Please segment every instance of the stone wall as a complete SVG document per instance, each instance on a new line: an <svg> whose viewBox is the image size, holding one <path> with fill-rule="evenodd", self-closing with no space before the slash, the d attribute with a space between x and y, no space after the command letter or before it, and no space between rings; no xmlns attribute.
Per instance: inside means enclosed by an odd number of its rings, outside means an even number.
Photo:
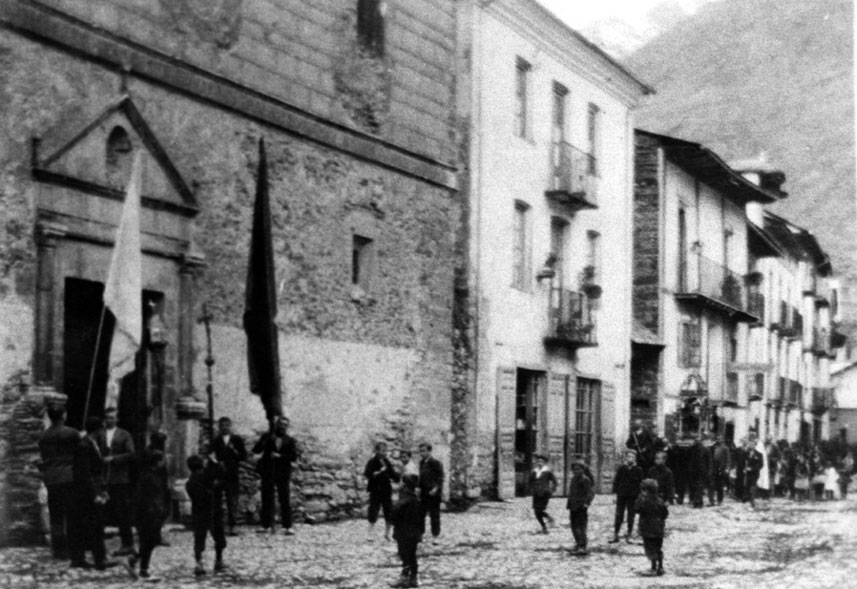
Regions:
<svg viewBox="0 0 857 589"><path fill-rule="evenodd" d="M655 334L659 333L659 318L660 228L659 179L658 160L659 146L654 138L638 134L635 137L635 158L633 263L633 317Z"/></svg>
<svg viewBox="0 0 857 589"><path fill-rule="evenodd" d="M392 142L443 161L453 161L452 142L447 123L451 120L453 74L448 66L453 59L455 10L451 0L412 0L389 2L385 18L386 52L381 59L370 58L359 50L356 32L356 1L324 0L309 2L302 0L170 0L118 2L114 0L48 0L44 3L99 27L312 112L324 118L371 132Z"/></svg>
<svg viewBox="0 0 857 589"><path fill-rule="evenodd" d="M33 336L35 249L32 232L37 188L30 174L30 141L63 121L88 122L122 92L127 92L171 160L193 190L200 208L193 237L208 265L196 279L193 315L199 317L204 302L211 313L216 340L214 382L216 415L233 414L237 431L251 443L265 427L261 404L247 392L241 314L260 137L267 145L286 411L303 451L295 482L294 503L300 519L319 521L362 514L366 498L362 470L376 440L385 438L395 450L428 440L452 474L468 449L450 450L457 434L451 430L453 373L455 239L461 213L453 191L373 162L375 152L351 153L260 123L258 119L170 89L27 36L3 27L0 31L0 128L7 139L0 151L0 209L7 211L0 234L0 335L13 355L2 357L0 383L5 392L0 412L0 496L6 529L0 543L28 542L41 537L37 517L38 474L32 466L44 408L25 392ZM332 34L355 15L334 1L311 5L298 1L127 2L55 0L47 4L102 27L308 108L335 122L352 125L330 79L317 75L345 49ZM400 145L382 145L389 151L418 149L428 156L453 162L451 120L452 75L444 65L452 46L445 32L452 24L453 3L436 0L432 10L420 10L406 2L395 5L385 66L388 117L375 133ZM373 238L371 278L368 288L355 289L351 281L352 237L355 233ZM197 397L204 390L204 333L201 326L195 330L194 370ZM250 462L245 470L244 512L254 513L258 502L257 484ZM450 497L467 496L468 476L452 475ZM299 43L278 36L277 27L293 27ZM268 59L268 70L248 63L250 59ZM323 59L315 71L300 60Z"/></svg>

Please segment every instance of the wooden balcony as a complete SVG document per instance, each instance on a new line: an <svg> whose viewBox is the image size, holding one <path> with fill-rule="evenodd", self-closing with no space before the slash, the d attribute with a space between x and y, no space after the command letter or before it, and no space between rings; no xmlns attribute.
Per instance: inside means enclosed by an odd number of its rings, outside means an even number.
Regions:
<svg viewBox="0 0 857 589"><path fill-rule="evenodd" d="M549 310L549 330L544 339L544 343L549 346L557 346L572 349L597 346L596 320L593 302L584 292L578 292L563 288L555 288L551 289L551 296Z"/></svg>
<svg viewBox="0 0 857 589"><path fill-rule="evenodd" d="M598 181L592 156L566 142L553 143L550 163L551 175L548 188L545 192L546 197L557 204L568 207L574 211L585 209L597 209L597 191Z"/></svg>

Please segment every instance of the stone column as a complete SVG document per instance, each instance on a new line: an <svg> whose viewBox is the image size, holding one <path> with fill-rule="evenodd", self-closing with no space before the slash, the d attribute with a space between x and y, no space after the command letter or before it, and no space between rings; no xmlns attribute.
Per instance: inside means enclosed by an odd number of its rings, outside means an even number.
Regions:
<svg viewBox="0 0 857 589"><path fill-rule="evenodd" d="M65 226L47 221L39 221L36 230L37 254L37 275L35 329L35 339L33 365L34 385L56 387L58 375L55 370L55 355L59 352L55 351L55 319L54 315L56 291L56 251L57 241L66 235L67 230Z"/></svg>

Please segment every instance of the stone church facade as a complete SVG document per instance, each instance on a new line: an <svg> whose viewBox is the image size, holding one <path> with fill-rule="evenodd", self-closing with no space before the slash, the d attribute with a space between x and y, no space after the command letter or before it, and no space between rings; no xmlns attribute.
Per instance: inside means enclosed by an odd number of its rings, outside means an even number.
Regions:
<svg viewBox="0 0 857 589"><path fill-rule="evenodd" d="M396 450L428 440L451 474L446 495L453 501L479 492L469 488L467 449L454 433L466 416L456 410L456 369L454 283L461 212L455 172L458 152L455 78L448 65L455 57L455 3L450 0L410 1L191 0L117 3L108 0L11 0L0 7L0 175L0 395L0 545L33 541L40 536L36 440L43 426L46 401L65 402L73 426L103 406L110 315L103 322L101 298L132 155L143 153L142 216L144 343L135 372L123 382L119 418L139 436L156 428L168 434L168 465L173 481L184 477L184 460L198 446L205 410L207 348L202 305L211 316L214 416L230 415L238 433L253 441L266 426L261 403L249 393L241 319L259 139L267 146L278 295L284 407L303 450L294 495L299 514L310 521L357 515L364 501L362 467L375 440L387 439ZM250 518L254 508L250 492L243 507Z"/></svg>

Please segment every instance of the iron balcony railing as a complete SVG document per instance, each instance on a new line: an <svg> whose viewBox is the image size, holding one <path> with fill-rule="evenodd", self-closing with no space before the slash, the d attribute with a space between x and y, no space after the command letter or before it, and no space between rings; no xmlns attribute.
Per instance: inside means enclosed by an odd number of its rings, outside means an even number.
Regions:
<svg viewBox="0 0 857 589"><path fill-rule="evenodd" d="M822 413L834 407L834 389L830 387L814 387L812 390L812 411L818 413Z"/></svg>
<svg viewBox="0 0 857 589"><path fill-rule="evenodd" d="M765 298L764 294L756 292L748 293L748 312L758 318L760 323L764 323L765 313Z"/></svg>
<svg viewBox="0 0 857 589"><path fill-rule="evenodd" d="M694 294L701 295L709 299L749 314L745 289L742 275L729 269L727 266L709 259L701 255L690 258L681 264L680 270L679 291L680 295Z"/></svg>
<svg viewBox="0 0 857 589"><path fill-rule="evenodd" d="M798 381L789 379L787 405L794 407L803 407L803 387Z"/></svg>
<svg viewBox="0 0 857 589"><path fill-rule="evenodd" d="M831 338L829 329L825 328L815 328L813 334L812 352L817 355L831 355Z"/></svg>
<svg viewBox="0 0 857 589"><path fill-rule="evenodd" d="M595 208L597 204L597 178L593 164L593 157L565 141L558 141L553 143L551 151L551 175L550 184L547 192L548 196L577 208Z"/></svg>
<svg viewBox="0 0 857 589"><path fill-rule="evenodd" d="M555 287L551 291L551 298L549 310L549 332L546 337L547 342L577 347L597 345L596 328L596 315L593 305L593 301L583 293Z"/></svg>

